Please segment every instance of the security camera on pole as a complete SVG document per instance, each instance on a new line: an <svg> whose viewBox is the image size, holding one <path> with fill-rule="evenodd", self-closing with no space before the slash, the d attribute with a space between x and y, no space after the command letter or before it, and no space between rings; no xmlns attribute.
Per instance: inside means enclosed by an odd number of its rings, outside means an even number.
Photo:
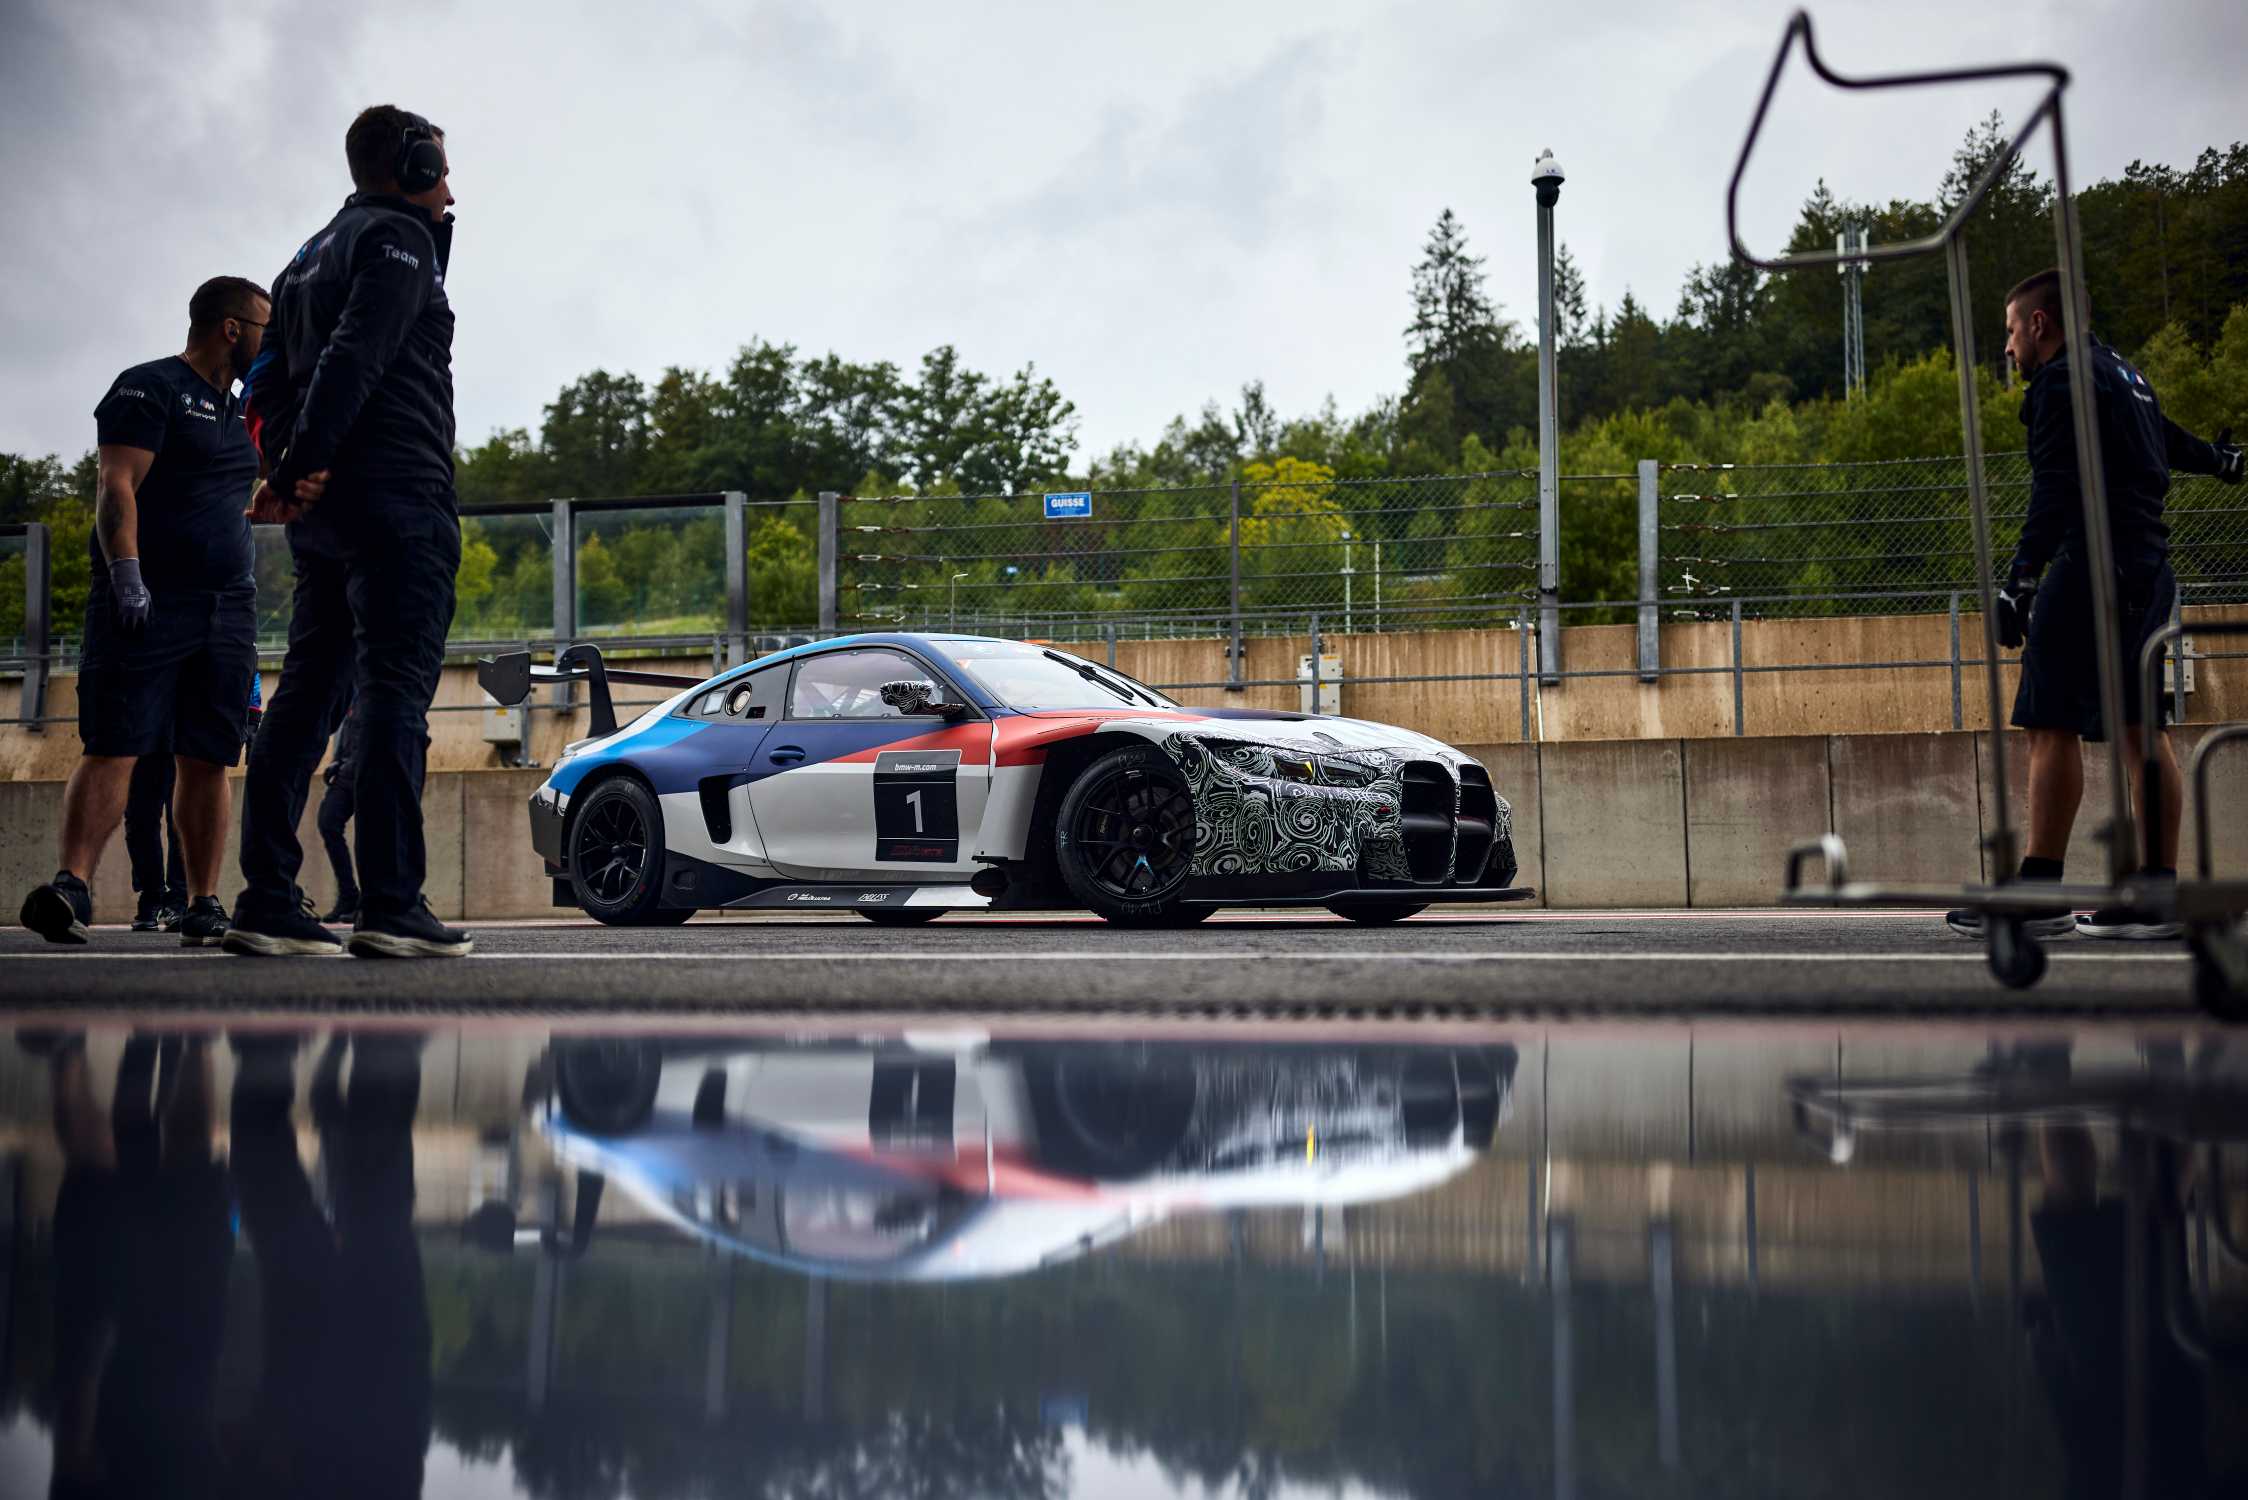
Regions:
<svg viewBox="0 0 2248 1500"><path fill-rule="evenodd" d="M1560 681L1561 661L1558 604L1558 422L1556 396L1555 272L1554 210L1565 176L1549 147L1537 158L1530 180L1536 191L1539 271L1539 426L1538 430L1539 482L1538 646L1540 684L1553 685Z"/></svg>

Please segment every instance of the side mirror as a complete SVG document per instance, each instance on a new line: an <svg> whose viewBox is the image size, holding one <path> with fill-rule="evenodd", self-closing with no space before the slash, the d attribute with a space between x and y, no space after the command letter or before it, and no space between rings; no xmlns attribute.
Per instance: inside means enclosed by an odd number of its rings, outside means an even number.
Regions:
<svg viewBox="0 0 2248 1500"><path fill-rule="evenodd" d="M964 717L968 711L965 704L938 701L936 685L923 679L904 679L885 683L880 690L882 701L904 715L937 715L947 718Z"/></svg>

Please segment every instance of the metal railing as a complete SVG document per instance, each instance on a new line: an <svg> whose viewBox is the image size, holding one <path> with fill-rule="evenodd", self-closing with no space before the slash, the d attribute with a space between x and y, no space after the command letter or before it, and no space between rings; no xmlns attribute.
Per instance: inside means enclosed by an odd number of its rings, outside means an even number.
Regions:
<svg viewBox="0 0 2248 1500"><path fill-rule="evenodd" d="M598 642L608 649L709 658L714 670L839 630L889 627L1050 639L1114 659L1119 641L1221 640L1223 675L1155 686L1190 692L1298 685L1246 676L1247 640L1287 636L1324 645L1355 635L1492 629L1529 642L1483 672L1350 678L1353 688L1393 682L1490 681L1520 700L1528 739L1538 686L1612 677L1732 676L1734 733L1746 733L1746 679L1767 672L1944 669L1953 677L1952 723L1964 724L1959 678L1984 658L1960 645L1960 620L1980 596L1966 539L1965 459L1838 465L1638 464L1636 473L1563 476L1564 523L1613 542L1620 566L1606 582L1630 589L1636 512L1637 596L1541 604L1536 588L1536 482L1531 470L1359 482L1310 478L1172 489L1092 492L1080 515L1048 521L1042 496L888 496L753 501L738 492L512 504L465 512L453 655ZM75 667L78 640L55 632L48 528L0 527L0 675L23 675L22 723L45 724L49 676ZM1949 652L1915 660L1748 664L1738 649L1745 622L1811 615L1948 615ZM2248 501L2239 490L2180 477L2169 510L2183 603L2248 600ZM281 528L255 527L261 654L276 665L286 641L293 573ZM1637 620L1635 664L1583 669L1537 653L1543 630ZM1664 664L1663 624L1730 620L1736 649L1728 666ZM1985 464L2002 520L2027 500L2026 460L2002 453Z"/></svg>

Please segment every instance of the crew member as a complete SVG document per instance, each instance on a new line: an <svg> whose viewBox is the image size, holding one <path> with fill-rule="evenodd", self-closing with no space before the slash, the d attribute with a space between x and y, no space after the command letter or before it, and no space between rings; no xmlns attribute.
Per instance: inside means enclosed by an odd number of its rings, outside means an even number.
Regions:
<svg viewBox="0 0 2248 1500"><path fill-rule="evenodd" d="M126 845L138 904L131 931L178 931L188 902L178 826L170 811L175 779L174 757L168 754L152 754L139 757L132 767L123 818Z"/></svg>
<svg viewBox="0 0 2248 1500"><path fill-rule="evenodd" d="M276 282L276 335L250 386L253 423L270 472L251 507L255 519L287 522L297 578L286 660L247 771L241 861L245 884L225 947L241 954L336 953L340 945L307 907L296 884L304 855L296 832L311 778L351 681L361 740L356 773L356 844L361 906L348 946L362 956L459 956L471 950L469 935L439 923L424 899L425 852L419 799L427 751L426 725L454 607L460 536L454 489L451 344L454 319L444 284L453 226L444 133L422 117L386 104L363 110L345 133L345 156L356 189L329 223L304 243Z"/></svg>
<svg viewBox="0 0 2248 1500"><path fill-rule="evenodd" d="M2058 882L2083 789L2081 740L2104 741L2093 602L2063 328L2061 275L2048 269L2013 287L2006 301L2007 353L2028 383L2021 408L2032 471L2031 496L2019 544L1997 603L2000 644L2022 647L2021 677L2011 721L2029 740L2028 829L2019 879ZM2244 457L2227 432L2210 444L2165 419L2147 378L2111 348L2086 339L2114 563L2125 743L2141 818L2146 815L2145 736L2151 734L2161 797L2154 860L2141 874L2174 879L2182 806L2180 773L2163 727L2163 703L2141 703L2140 649L2172 616L2178 598L2163 507L2173 469L2242 483ZM2024 923L2033 935L2139 939L2176 938L2181 928L2158 914L2111 906L2080 917L2057 905ZM1981 936L1982 913L1959 909L1947 918L1954 931Z"/></svg>
<svg viewBox="0 0 2248 1500"><path fill-rule="evenodd" d="M232 390L258 353L272 304L261 286L236 276L206 281L190 298L188 343L180 354L133 367L116 378L96 409L100 486L89 544L92 566L79 685L79 729L84 751L65 788L59 872L24 900L21 922L56 943L85 944L94 915L89 886L104 847L121 820L134 763L147 754L176 757L174 801L190 900L180 928L184 946L217 945L227 922L215 894L230 804L226 773L244 746L246 701L240 685L255 671L255 591L250 530L242 506L257 478L258 462Z"/></svg>

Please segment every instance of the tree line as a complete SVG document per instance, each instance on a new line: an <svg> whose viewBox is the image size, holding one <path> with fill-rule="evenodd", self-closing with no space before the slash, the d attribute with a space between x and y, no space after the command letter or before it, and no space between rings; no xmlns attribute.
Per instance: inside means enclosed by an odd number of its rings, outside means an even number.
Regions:
<svg viewBox="0 0 2248 1500"><path fill-rule="evenodd" d="M969 368L950 345L930 351L912 371L753 338L722 371L670 367L654 379L596 369L564 385L532 429L506 428L458 454L464 511L551 498L746 491L754 499L808 498L820 490L935 496L1013 494L1044 488L1148 489L1286 474L1292 486L1535 467L1536 338L1492 296L1465 223L1445 209L1410 272L1402 390L1350 415L1333 405L1284 417L1258 382L1103 455L1079 456L1076 406L1032 365L1004 377ZM1666 320L1626 289L1613 308L1593 305L1566 245L1558 255L1556 333L1565 472L1624 473L1637 458L1713 462L1809 463L1938 455L1959 450L1945 269L1937 258L1877 264L1865 280L1866 345L1875 374L1862 398L1841 391L1841 286L1831 271L1769 276L1727 260L1691 269ZM2248 426L2248 146L2204 150L2189 168L2139 163L2077 195L2095 330L2139 361L2175 418L2196 432ZM714 625L723 570L716 521L621 515L592 526L580 546L580 626L692 632ZM2052 185L2018 161L2000 178L1967 240L1987 447L2000 452L2021 446L2000 332L2005 288L2053 260ZM534 518L472 517L462 560L460 631L488 635L533 634L552 625L546 541ZM54 527L55 628L68 632L84 605L94 460L0 453L0 522L42 519ZM1854 204L1820 186L1802 206L1787 247L1830 248L1844 224L1864 224L1874 244L1925 234L1938 225L2004 144L1996 115L1969 131L1931 197ZM1564 594L1581 599L1627 597L1635 565L1633 528L1621 490L1572 494L1563 538ZM817 587L809 506L756 512L748 543L758 624L809 621ZM1406 538L1414 524L1389 500L1369 519L1322 499L1291 506L1335 514L1361 536ZM22 559L0 542L0 639L21 630ZM268 606L285 608L286 562L260 560ZM1115 601L1096 587L1083 595L1095 608Z"/></svg>

